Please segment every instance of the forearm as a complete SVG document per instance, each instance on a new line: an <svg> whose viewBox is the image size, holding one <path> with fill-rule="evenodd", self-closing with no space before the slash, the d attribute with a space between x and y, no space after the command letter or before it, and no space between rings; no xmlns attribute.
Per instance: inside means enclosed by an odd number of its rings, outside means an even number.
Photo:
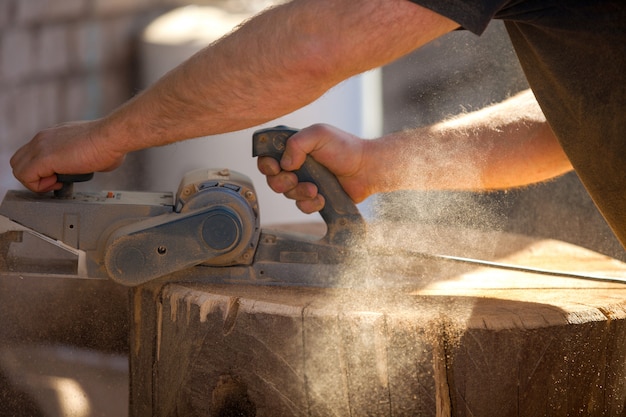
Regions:
<svg viewBox="0 0 626 417"><path fill-rule="evenodd" d="M392 61L455 27L454 23L405 0L373 0L361 2L347 1L297 0L273 8L254 18L235 32L203 50L103 121L106 131L115 132L115 140L128 151L169 143L189 138L233 131L257 125L293 111L315 100L334 85L351 76Z"/></svg>
<svg viewBox="0 0 626 417"><path fill-rule="evenodd" d="M374 192L409 189L426 190L492 190L519 187L553 178L571 170L571 166L546 121L531 93L527 91L499 104L427 127L388 135L367 145L368 165L372 166L372 188ZM395 167L383 166L384 161L397 161Z"/></svg>

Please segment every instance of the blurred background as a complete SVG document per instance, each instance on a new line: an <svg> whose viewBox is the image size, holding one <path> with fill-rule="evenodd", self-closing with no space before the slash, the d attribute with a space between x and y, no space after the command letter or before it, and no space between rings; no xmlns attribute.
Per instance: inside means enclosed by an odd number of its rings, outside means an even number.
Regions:
<svg viewBox="0 0 626 417"><path fill-rule="evenodd" d="M212 6L225 12L215 19L227 22L217 32L267 6L271 2L258 0L218 1L146 0L0 0L0 196L8 189L21 187L13 178L8 160L14 151L42 129L63 122L101 117L142 90L178 61L202 46L216 33L199 35L171 27L150 40L145 31L166 13L186 5ZM0 416L124 416L127 410L128 291L109 282L0 277ZM278 121L298 127L317 122L330 122L361 136L372 137L385 132L432 123L444 117L481 108L528 88L501 23L495 21L481 38L463 31L454 32L397 62L340 86L310 109ZM548 183L502 193L402 193L378 196L361 207L368 215L392 220L431 224L458 222L471 226L563 240L625 260L624 252L589 199L574 173ZM267 187L256 173L249 151L250 132L237 133L230 147L222 147L226 141L197 140L193 143L132 154L118 171L99 175L85 187L97 189L145 189L174 191L181 171L219 162L253 177L258 192ZM279 196L272 201L263 195L260 208L270 223L273 215L295 221L308 221ZM190 157L206 151L206 156L198 161Z"/></svg>

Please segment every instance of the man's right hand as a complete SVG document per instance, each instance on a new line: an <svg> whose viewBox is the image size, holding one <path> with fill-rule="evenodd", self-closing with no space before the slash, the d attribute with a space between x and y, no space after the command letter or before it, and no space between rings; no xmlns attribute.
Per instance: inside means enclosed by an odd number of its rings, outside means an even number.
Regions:
<svg viewBox="0 0 626 417"><path fill-rule="evenodd" d="M25 186L29 189L36 192L46 192L60 188L61 184L57 182L56 174L80 174L98 171L110 171L121 165L125 157L125 153L116 153L111 146L106 146L108 141L104 134L101 121L88 121L67 123L41 131L29 142L18 150L11 159L11 164L15 177Z"/></svg>
<svg viewBox="0 0 626 417"><path fill-rule="evenodd" d="M366 141L328 125L318 124L301 130L289 138L286 149L279 164L276 160L270 157L259 157L258 162L258 167L261 173L267 176L268 185L277 193L282 193L288 198L295 200L298 208L305 213L311 213L321 210L325 203L323 196L319 195L316 185L309 183L299 183L294 171L300 168L304 162L307 155L311 155L315 160L330 170L353 201L357 203L362 201L370 195L364 155Z"/></svg>

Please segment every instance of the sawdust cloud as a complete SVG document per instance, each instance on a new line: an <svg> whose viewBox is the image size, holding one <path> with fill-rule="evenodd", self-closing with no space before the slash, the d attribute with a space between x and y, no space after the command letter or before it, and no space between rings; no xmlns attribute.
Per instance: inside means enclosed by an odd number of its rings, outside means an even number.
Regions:
<svg viewBox="0 0 626 417"><path fill-rule="evenodd" d="M452 117L479 109L500 101L528 87L502 22L492 22L482 36L478 37L465 31L455 31L383 69L384 112L385 131L389 132L430 125ZM441 229L457 229L457 241L472 247L481 244L481 254L493 252L497 243L492 241L472 242L473 232L466 236L465 230L497 231L506 229L511 201L507 192L490 192L486 193L443 191L403 191L374 196L367 203L368 217L393 223L411 232L402 237L400 232L390 237L381 232L377 245L385 246L410 243L413 248L430 252L428 245L433 249L452 249L441 243ZM480 166L467 166L465 176L480 184ZM458 155L447 155L441 148L432 153L438 155L439 163L460 159ZM416 177L411 179L417 190L424 179ZM409 163L426 164L430 161L407 161ZM417 147L422 138L415 137ZM463 149L455 151L463 154Z"/></svg>
<svg viewBox="0 0 626 417"><path fill-rule="evenodd" d="M356 251L353 260L347 264L341 284L351 290L330 292L327 301L337 308L334 319L336 332L322 342L337 361L338 370L308 368L307 381L315 381L314 390L319 388L327 397L313 396L310 401L323 400L326 408L334 411L328 415L340 415L345 409L347 391L354 393L368 392L373 402L385 389L389 394L387 407L398 407L397 399L391 404L398 383L398 375L409 376L424 388L418 392L436 392L437 398L407 398L405 403L425 410L430 407L445 408L446 372L453 359L450 352L458 347L474 313L472 298L425 295L419 292L434 281L453 279L459 272L459 265L445 265L417 256L406 256L406 251L464 256L481 255L486 257L498 251L498 239L480 239L480 232L502 230L506 227L507 193L440 192L430 191L405 191L374 196L365 203L365 210L368 214L368 235L364 252ZM385 105L386 131L393 131L430 124L452 115L485 106L526 87L521 71L510 60L515 58L511 50L492 52L491 60L484 55L484 44L502 46L503 27L499 26L492 30L496 34L479 45L468 45L474 42L467 34L453 35L452 48L447 40L431 46L404 60L404 64L386 69L388 85L384 89L391 94ZM441 68L430 68L430 73L414 74L423 62L431 62L436 49L447 51L442 58L449 77L443 80ZM394 88L395 80L409 75L414 85ZM472 70L463 72L456 64L462 54ZM321 387L334 385L338 389L331 395ZM509 72L504 82L501 75L485 70ZM317 357L306 355L304 361L315 361ZM388 256L371 255L379 250ZM475 171L466 174L479 176L478 167ZM345 385L337 387L337 377ZM407 367L413 370L405 375ZM441 153L442 160L449 157Z"/></svg>

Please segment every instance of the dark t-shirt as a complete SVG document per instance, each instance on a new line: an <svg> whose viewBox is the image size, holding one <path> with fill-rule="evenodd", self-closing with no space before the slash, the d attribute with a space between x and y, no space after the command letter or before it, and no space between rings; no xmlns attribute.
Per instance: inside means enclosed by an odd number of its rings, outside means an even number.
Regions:
<svg viewBox="0 0 626 417"><path fill-rule="evenodd" d="M626 248L626 0L620 0L429 0L410 0L457 22L464 28L478 34L482 33L492 18L503 20L529 83L547 119L580 178L599 209L621 242Z"/></svg>

